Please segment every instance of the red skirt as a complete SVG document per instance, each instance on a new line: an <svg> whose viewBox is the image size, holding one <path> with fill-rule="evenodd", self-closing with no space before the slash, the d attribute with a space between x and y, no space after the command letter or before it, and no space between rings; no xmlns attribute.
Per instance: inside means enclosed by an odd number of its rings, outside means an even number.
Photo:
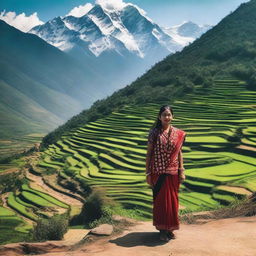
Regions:
<svg viewBox="0 0 256 256"><path fill-rule="evenodd" d="M171 231L179 229L179 221L178 214L179 206L178 193L180 184L179 179L179 175L166 175L165 179L157 195L153 200L153 225L159 230L166 230ZM155 185L159 176L158 174L152 174L152 181Z"/></svg>

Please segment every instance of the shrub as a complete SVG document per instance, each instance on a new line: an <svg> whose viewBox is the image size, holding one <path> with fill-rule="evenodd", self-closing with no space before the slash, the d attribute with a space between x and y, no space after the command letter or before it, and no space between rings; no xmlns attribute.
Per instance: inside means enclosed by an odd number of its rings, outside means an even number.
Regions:
<svg viewBox="0 0 256 256"><path fill-rule="evenodd" d="M103 190L97 189L96 191L95 189L87 199L83 207L82 211L84 218L84 223L88 223L100 218L102 216L103 212L103 207L105 203L106 197Z"/></svg>
<svg viewBox="0 0 256 256"><path fill-rule="evenodd" d="M21 171L17 172L4 174L1 175L0 186L0 194L4 194L2 193L13 191L20 188L23 183L26 183L26 179Z"/></svg>
<svg viewBox="0 0 256 256"><path fill-rule="evenodd" d="M109 206L103 206L101 211L102 213L101 212L101 217L99 219L95 219L95 220L89 223L88 222L88 227L91 228L93 228L101 224L106 223L113 223L113 219L112 217L113 211L111 207Z"/></svg>
<svg viewBox="0 0 256 256"><path fill-rule="evenodd" d="M102 223L107 223L111 222L112 218L112 209L114 205L114 201L106 197L105 192L103 189L97 188L98 189L93 189L91 194L89 195L84 204L80 214L72 219L71 222L72 225L81 225L81 224L85 225L90 228Z"/></svg>
<svg viewBox="0 0 256 256"><path fill-rule="evenodd" d="M66 232L67 232L69 219L67 214L63 214L65 215L55 215L48 219L40 219L36 221L36 224L33 231L33 236L34 240L38 241L55 240L61 240Z"/></svg>

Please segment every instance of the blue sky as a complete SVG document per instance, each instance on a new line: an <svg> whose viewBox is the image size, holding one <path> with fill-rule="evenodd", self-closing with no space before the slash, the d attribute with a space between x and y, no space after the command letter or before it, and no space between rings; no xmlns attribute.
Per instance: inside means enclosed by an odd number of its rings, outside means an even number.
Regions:
<svg viewBox="0 0 256 256"><path fill-rule="evenodd" d="M160 25L166 27L179 24L184 21L190 20L199 24L206 24L215 25L224 17L232 11L234 11L241 3L249 1L247 0L131 0L127 0L126 3L133 3L145 10L148 16ZM41 21L45 22L57 16L64 16L74 7L88 3L94 3L94 0L1 0L0 5L0 11L6 10L6 12L13 11L17 14L24 12L27 16L36 12Z"/></svg>

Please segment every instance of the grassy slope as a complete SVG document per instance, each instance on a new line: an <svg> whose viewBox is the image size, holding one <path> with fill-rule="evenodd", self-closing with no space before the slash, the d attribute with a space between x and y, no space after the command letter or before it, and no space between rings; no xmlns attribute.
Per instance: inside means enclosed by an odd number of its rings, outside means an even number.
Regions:
<svg viewBox="0 0 256 256"><path fill-rule="evenodd" d="M201 90L200 85L195 92L187 95L173 104L175 112L175 120L174 125L187 131L187 137L184 149L184 155L187 177L186 182L181 186L180 203L188 209L198 209L202 206L207 207L215 207L219 204L226 204L233 200L234 196L243 197L249 190L253 192L256 188L252 186L252 180L256 180L254 151L238 149L239 145L245 145L242 138L247 137L256 148L256 143L252 141L256 138L255 129L255 110L252 106L256 95L255 91L248 91L243 83L236 81L217 81L215 85L208 93L200 94ZM76 179L85 179L89 184L106 188L108 195L116 199L126 208L137 208L143 216L151 216L151 193L145 182L144 173L146 146L146 138L149 127L153 122L159 106L155 104L147 104L142 106L126 106L121 110L87 125L81 127L63 136L61 140L49 147L45 152L45 159L38 164L42 168L49 168L61 170ZM242 130L241 141L233 142L239 128ZM246 188L240 191L231 189L235 186ZM226 99L227 93L232 100ZM248 129L253 132L248 134Z"/></svg>
<svg viewBox="0 0 256 256"><path fill-rule="evenodd" d="M4 140L12 140L17 148L24 146L22 142L23 138L32 133L41 133L45 134L59 125L78 112L84 107L88 107L100 94L98 90L94 86L98 79L94 74L90 67L81 67L80 64L66 54L45 42L45 41L34 35L22 32L7 24L3 21L0 21L0 87L1 91L0 112L1 119L0 124L1 128L0 137L1 144L5 144ZM16 140L20 139L21 145L16 144ZM0 153L8 155L8 151L5 152L1 150ZM27 145L32 145L27 141Z"/></svg>

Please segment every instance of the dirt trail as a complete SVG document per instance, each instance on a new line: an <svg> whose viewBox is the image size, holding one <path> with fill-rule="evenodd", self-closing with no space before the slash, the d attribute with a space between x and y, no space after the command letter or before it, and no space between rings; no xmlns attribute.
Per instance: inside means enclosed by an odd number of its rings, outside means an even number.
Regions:
<svg viewBox="0 0 256 256"><path fill-rule="evenodd" d="M236 147L239 148L251 151L256 151L256 148L251 146L244 145L240 145Z"/></svg>
<svg viewBox="0 0 256 256"><path fill-rule="evenodd" d="M37 176L27 171L26 172L26 177L33 181L30 183L31 187L37 189L39 185L40 188L41 186L42 191L44 191L48 193L52 196L70 205L82 207L82 202L74 198L70 197L66 195L56 191L45 184L42 178L43 177Z"/></svg>
<svg viewBox="0 0 256 256"><path fill-rule="evenodd" d="M252 217L241 217L215 220L211 220L204 224L181 224L180 230L175 231L176 239L164 244L159 242L157 233L151 222L137 222L135 226L131 226L120 235L115 236L111 238L101 238L90 244L84 245L75 251L55 252L40 255L43 256L93 256L97 255L106 256L145 256L143 255L152 256L231 256L256 256L256 245L255 241L256 235L256 216Z"/></svg>

